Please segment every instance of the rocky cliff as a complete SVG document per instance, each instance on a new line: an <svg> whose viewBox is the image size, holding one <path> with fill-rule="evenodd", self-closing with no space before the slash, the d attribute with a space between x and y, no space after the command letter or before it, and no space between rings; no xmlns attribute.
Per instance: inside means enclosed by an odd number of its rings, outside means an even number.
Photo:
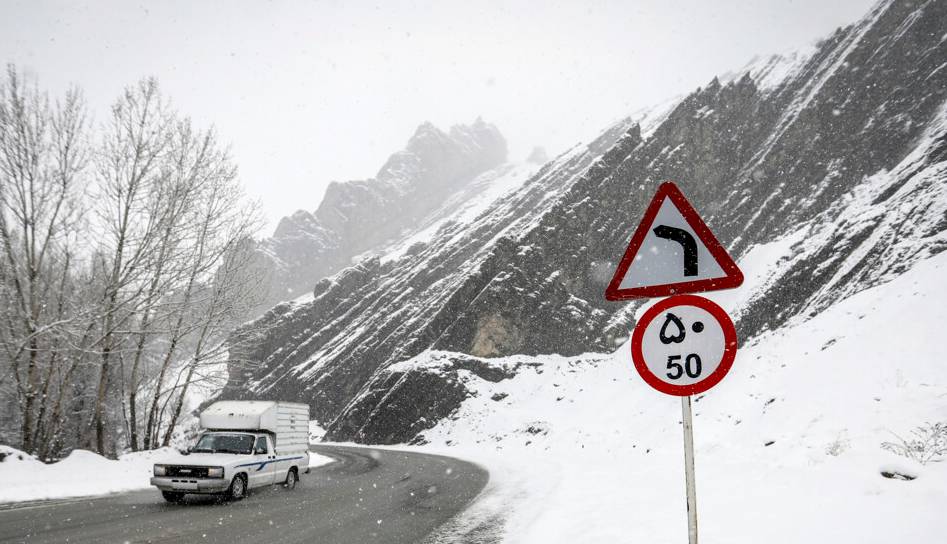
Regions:
<svg viewBox="0 0 947 544"><path fill-rule="evenodd" d="M403 250L360 263L316 284L312 303L277 306L255 325L268 327L266 338L232 356L256 363L255 370L232 374L226 395L237 397L277 396L309 402L333 439L385 442L405 442L452 413L466 394L463 375L493 373L481 358L518 354L557 353L567 355L611 350L628 335L637 303L608 303L602 295L613 269L657 184L673 178L736 258L761 244L790 239L793 253L760 290L749 295L736 318L743 339L825 307L830 302L893 278L917 261L947 249L947 40L947 2L891 2L880 3L861 21L830 36L805 56L764 61L731 78L715 79L663 112L618 123L589 145L576 148L546 164L526 182L496 200L474 218L458 222L442 221L428 239ZM395 365L413 358L426 364Z"/></svg>

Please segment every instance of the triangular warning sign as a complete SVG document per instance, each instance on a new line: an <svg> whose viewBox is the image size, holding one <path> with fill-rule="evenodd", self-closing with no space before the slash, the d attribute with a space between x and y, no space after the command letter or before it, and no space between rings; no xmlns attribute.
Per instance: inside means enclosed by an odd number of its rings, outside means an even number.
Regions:
<svg viewBox="0 0 947 544"><path fill-rule="evenodd" d="M744 277L736 264L674 183L669 181L662 184L651 201L605 293L605 299L614 301L734 288L742 284Z"/></svg>

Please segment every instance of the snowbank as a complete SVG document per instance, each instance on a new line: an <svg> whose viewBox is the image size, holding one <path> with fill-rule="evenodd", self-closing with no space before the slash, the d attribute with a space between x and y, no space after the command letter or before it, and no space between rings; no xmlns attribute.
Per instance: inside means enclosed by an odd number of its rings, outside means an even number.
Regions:
<svg viewBox="0 0 947 544"><path fill-rule="evenodd" d="M45 464L25 453L7 446L0 446L0 452L7 453L0 465L0 502L9 502L108 494L148 487L153 465L156 460L177 453L170 448L166 448L123 455L117 460L110 460L89 451L75 450L62 460L51 464Z"/></svg>
<svg viewBox="0 0 947 544"><path fill-rule="evenodd" d="M740 350L730 375L713 390L695 399L696 470L701 537L708 541L741 543L856 542L941 542L947 531L947 463L935 462L923 466L880 447L928 422L947 421L947 370L938 341L947 318L947 252L920 263L892 282L858 293L810 319L761 336ZM448 527L442 542L471 530L500 527L508 542L686 542L686 528L680 400L653 392L634 372L626 343L614 355L544 356L514 378L493 383L468 375L468 386L477 390L456 415L424 434L430 442L424 449L471 459L490 468L492 481L467 516ZM882 473L905 475L913 480L884 477Z"/></svg>
<svg viewBox="0 0 947 544"><path fill-rule="evenodd" d="M12 447L0 445L0 499L0 503L99 495L149 488L153 464L177 456L176 450L168 448L125 454L117 460L111 460L89 451L75 450L62 460L51 464L44 464L32 456ZM309 467L315 467L329 463L333 459L311 452Z"/></svg>

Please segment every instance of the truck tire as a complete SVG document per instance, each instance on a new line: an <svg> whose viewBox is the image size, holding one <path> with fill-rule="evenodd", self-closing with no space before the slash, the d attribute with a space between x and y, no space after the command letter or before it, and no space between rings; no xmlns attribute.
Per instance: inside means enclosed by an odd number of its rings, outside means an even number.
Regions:
<svg viewBox="0 0 947 544"><path fill-rule="evenodd" d="M247 496L247 485L246 480L243 475L237 474L233 479L227 493L227 497L231 500L240 500Z"/></svg>
<svg viewBox="0 0 947 544"><path fill-rule="evenodd" d="M294 490L299 479L296 467L294 467L287 472L286 480L283 484L283 487L288 490Z"/></svg>
<svg viewBox="0 0 947 544"><path fill-rule="evenodd" d="M168 491L161 491L162 495L165 500L170 503L177 503L182 501L185 494L180 492Z"/></svg>

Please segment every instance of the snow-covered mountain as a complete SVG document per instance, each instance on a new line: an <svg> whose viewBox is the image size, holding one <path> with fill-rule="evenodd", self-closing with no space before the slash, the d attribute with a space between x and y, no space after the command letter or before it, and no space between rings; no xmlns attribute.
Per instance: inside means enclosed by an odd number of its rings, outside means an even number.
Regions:
<svg viewBox="0 0 947 544"><path fill-rule="evenodd" d="M279 304L236 335L254 334L254 340L237 342L230 359L263 363L249 371L231 370L231 383L225 395L239 397L274 394L271 381L279 382L277 393L282 398L320 397L311 405L320 421L330 421L383 365L418 354L429 345L431 331L448 326L454 306L469 296L468 279L482 275L481 266L500 245L528 230L587 169L589 165L627 131L632 121L622 120L590 145L580 146L547 165L502 165L476 178L466 190L447 200L442 208L417 224L422 227L371 255L359 263L315 284L312 301ZM269 331L262 340L256 338L259 329Z"/></svg>
<svg viewBox="0 0 947 544"><path fill-rule="evenodd" d="M280 221L273 235L259 243L259 259L267 276L269 287L264 310L281 301L294 299L310 291L317 281L353 264L353 258L366 251L378 250L384 244L399 240L424 224L432 213L449 213L452 208L445 200L462 201L464 196L483 188L483 181L475 182L484 173L505 164L507 153L506 141L495 127L479 119L470 125L458 125L445 132L429 123L421 124L404 149L392 155L372 179L330 183L320 206L313 212L300 210Z"/></svg>
<svg viewBox="0 0 947 544"><path fill-rule="evenodd" d="M479 393L470 380L500 383L544 362L540 357L493 365L491 357L609 353L625 342L640 305L605 302L602 293L614 267L657 184L673 178L740 262L761 248L782 247L757 283L734 291L732 309L742 339L751 340L796 320L815 316L842 299L891 280L947 246L947 2L881 2L860 22L840 30L803 55L760 61L735 76L715 80L666 109L617 123L589 145L579 146L548 163L524 183L509 182L510 191L454 219L446 215L375 255L316 284L312 301L277 306L253 325L268 331L263 341L248 343L231 357L256 363L247 370L232 372L227 397L278 397L309 402L333 439L388 443L425 440L424 433L448 417L457 417L466 400ZM347 259L367 248L355 245Z"/></svg>

